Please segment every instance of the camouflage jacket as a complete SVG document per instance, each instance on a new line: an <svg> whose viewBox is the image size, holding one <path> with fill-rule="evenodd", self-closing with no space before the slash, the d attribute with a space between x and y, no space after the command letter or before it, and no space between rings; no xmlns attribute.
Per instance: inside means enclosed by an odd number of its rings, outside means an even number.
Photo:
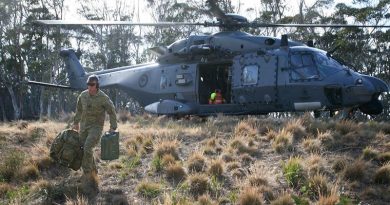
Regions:
<svg viewBox="0 0 390 205"><path fill-rule="evenodd" d="M112 102L106 94L99 89L96 95L89 95L88 90L84 90L78 97L77 103L76 114L74 118L74 124L80 123L80 132L91 127L103 127L105 118L105 112L109 113L110 123L110 128L115 130L117 127L117 121L116 114L114 106Z"/></svg>

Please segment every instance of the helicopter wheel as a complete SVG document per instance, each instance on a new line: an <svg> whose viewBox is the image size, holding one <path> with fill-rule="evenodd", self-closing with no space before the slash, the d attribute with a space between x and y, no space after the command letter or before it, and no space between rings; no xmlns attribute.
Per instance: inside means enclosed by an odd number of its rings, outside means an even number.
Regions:
<svg viewBox="0 0 390 205"><path fill-rule="evenodd" d="M313 110L314 116L314 118L320 118L321 116L321 112L317 110L315 110L314 112Z"/></svg>

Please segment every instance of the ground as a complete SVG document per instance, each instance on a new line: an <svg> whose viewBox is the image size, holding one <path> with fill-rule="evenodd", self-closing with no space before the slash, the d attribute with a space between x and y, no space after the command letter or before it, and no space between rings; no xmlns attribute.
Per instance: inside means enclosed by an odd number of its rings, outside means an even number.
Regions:
<svg viewBox="0 0 390 205"><path fill-rule="evenodd" d="M24 121L1 123L0 129L0 204L387 204L390 200L390 124L386 122L367 121L363 122L347 121L340 121L332 119L315 119L308 115L280 119L262 116L252 116L230 117L221 115L207 118L191 117L178 119L152 116L131 116L121 112L119 125L120 139L120 159L109 161L100 160L100 145L95 150L99 170L97 182L98 186L84 184L79 182L82 171L74 171L56 164L48 155L51 143L58 133L69 125L65 122L47 120L30 122Z"/></svg>

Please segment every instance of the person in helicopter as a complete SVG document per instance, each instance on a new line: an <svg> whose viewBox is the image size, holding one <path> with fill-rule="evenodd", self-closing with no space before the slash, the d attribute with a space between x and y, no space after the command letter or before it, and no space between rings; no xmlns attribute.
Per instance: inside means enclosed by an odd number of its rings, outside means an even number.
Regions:
<svg viewBox="0 0 390 205"><path fill-rule="evenodd" d="M219 89L215 89L213 93L211 93L209 101L209 104L223 104L225 101L222 96L221 90Z"/></svg>

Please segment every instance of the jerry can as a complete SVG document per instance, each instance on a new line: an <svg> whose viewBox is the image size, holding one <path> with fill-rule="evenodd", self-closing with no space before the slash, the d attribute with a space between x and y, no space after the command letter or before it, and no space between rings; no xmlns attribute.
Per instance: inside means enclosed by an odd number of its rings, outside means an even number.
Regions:
<svg viewBox="0 0 390 205"><path fill-rule="evenodd" d="M101 139L101 159L104 160L111 160L118 159L119 157L119 132L105 132Z"/></svg>

